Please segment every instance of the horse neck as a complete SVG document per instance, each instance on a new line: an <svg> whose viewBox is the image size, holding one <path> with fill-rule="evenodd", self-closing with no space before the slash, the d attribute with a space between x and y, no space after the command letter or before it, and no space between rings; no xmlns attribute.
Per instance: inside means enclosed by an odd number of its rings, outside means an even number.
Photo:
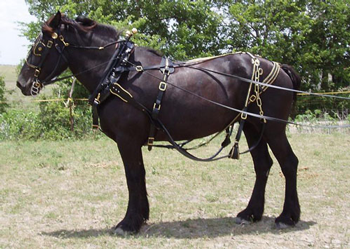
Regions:
<svg viewBox="0 0 350 249"><path fill-rule="evenodd" d="M105 69L109 61L113 54L115 47L111 46L107 48L102 50L95 49L81 48L75 48L73 47L69 48L69 54L67 58L68 62L68 67L76 77L84 86L91 94L95 90L99 83L103 75ZM92 42L87 45L80 42L78 46L94 47L98 47L102 45ZM108 40L105 42L108 43Z"/></svg>

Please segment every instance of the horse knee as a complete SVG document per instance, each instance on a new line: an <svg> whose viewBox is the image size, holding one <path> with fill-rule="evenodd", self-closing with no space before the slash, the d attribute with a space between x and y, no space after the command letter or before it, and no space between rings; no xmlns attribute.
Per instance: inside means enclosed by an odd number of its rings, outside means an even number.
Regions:
<svg viewBox="0 0 350 249"><path fill-rule="evenodd" d="M291 155L287 157L285 161L280 163L281 169L283 173L286 177L291 175L292 176L296 175L297 173L298 166L299 162L298 158L292 153Z"/></svg>

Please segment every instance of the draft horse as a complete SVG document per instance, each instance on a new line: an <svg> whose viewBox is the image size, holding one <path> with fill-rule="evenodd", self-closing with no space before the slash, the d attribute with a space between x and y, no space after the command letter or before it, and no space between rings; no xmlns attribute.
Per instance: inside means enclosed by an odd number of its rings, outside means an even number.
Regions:
<svg viewBox="0 0 350 249"><path fill-rule="evenodd" d="M286 123L267 120L263 132L260 119L249 114L259 114L262 109L265 116L287 121L295 97L295 93L268 87L260 96L262 108L252 102L248 106L248 116L223 106L241 110L245 108L250 85L242 80L243 78L251 80L253 72L252 55L245 53L236 53L200 60L195 63L179 64L173 67L173 73L168 75L165 81L171 83L163 93L160 112L156 120L160 120L175 141L197 139L224 130L237 116L240 121L245 116L245 123L243 130L249 146L257 145L251 152L256 174L256 179L250 200L246 208L237 215L237 223L261 221L264 209L265 189L270 169L273 163L268 150L268 145L279 163L285 178L285 199L282 213L276 218L275 223L278 227L293 226L300 220L300 209L297 192L297 172L298 160L292 150L285 133ZM73 20L58 12L43 24L41 33L31 49L18 77L17 85L24 95L37 95L43 86L51 82L68 68L86 88L93 95L106 73L107 66L120 43L117 42L122 34L111 26L103 25L85 17L79 17ZM129 195L128 207L125 216L114 229L116 233L136 233L149 218L149 206L145 182L145 171L141 148L147 143L150 129L154 123L152 117L119 96L111 95L96 107L102 131L117 143L124 165ZM119 88L147 110L152 110L160 90L159 78L163 80L164 75L159 70L163 57L153 50L145 47L134 46L129 52L128 57L124 62L128 64L128 70L119 74L118 81ZM291 66L281 64L281 69L276 76L272 85L296 90L300 85L300 78ZM264 80L274 65L271 61L258 57L260 63L259 70L262 74L259 80ZM168 141L169 139L164 130L157 128L154 137L154 141ZM261 141L256 145L261 133ZM232 74L238 77L227 77Z"/></svg>

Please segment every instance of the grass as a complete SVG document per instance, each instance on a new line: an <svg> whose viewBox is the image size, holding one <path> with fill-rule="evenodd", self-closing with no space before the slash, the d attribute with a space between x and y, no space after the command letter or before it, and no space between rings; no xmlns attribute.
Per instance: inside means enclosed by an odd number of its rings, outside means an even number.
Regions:
<svg viewBox="0 0 350 249"><path fill-rule="evenodd" d="M42 141L38 142L24 141L0 141L0 248L162 248L349 248L350 194L349 172L350 158L348 151L350 140L348 133L317 134L294 133L289 135L291 143L300 161L298 176L299 195L302 211L301 220L294 229L281 230L274 229L274 218L278 216L282 209L284 196L284 179L276 162L271 171L266 193L265 215L262 221L254 224L241 226L234 223L234 218L248 203L254 181L254 172L249 154L241 157L240 161L224 160L213 163L199 163L190 161L174 151L155 149L150 152L144 149L144 157L147 174L147 185L151 210L149 222L138 235L123 237L112 236L110 228L123 218L126 210L128 196L123 166L116 145L106 138L95 141ZM37 104L32 99L23 97L15 86L15 67L0 66L0 74L5 76L7 96L12 108L36 108ZM214 143L198 152L202 156L207 156L217 148L219 142Z"/></svg>
<svg viewBox="0 0 350 249"><path fill-rule="evenodd" d="M266 193L265 215L262 221L254 224L241 226L234 223L234 216L247 205L254 182L254 173L250 156L245 154L238 162L228 159L213 163L199 163L190 161L174 151L155 149L150 152L145 148L144 157L147 174L147 183L151 210L149 222L138 235L123 237L112 236L110 230L125 214L128 196L123 166L115 144L107 139L84 141L1 142L0 163L0 248L163 248L303 248L308 247L325 248L349 248L350 176L349 136L334 134L289 134L291 143L300 161L298 176L299 194L302 211L301 221L295 228L280 231L273 228L274 219L281 212L284 195L284 180L276 161L271 171ZM202 157L215 150L217 143L198 152Z"/></svg>
<svg viewBox="0 0 350 249"><path fill-rule="evenodd" d="M4 77L5 82L15 82L17 78L16 67L17 66L9 65L0 65L0 76Z"/></svg>
<svg viewBox="0 0 350 249"><path fill-rule="evenodd" d="M4 77L5 84L5 88L6 92L5 93L6 102L10 107L8 108L13 109L30 110L36 112L39 110L39 101L41 97L45 96L51 96L52 90L55 86L55 85L48 86L44 89L42 94L36 98L24 96L16 85L17 77L18 75L17 70L17 66L9 65L0 65L0 76ZM47 97L50 99L53 97Z"/></svg>

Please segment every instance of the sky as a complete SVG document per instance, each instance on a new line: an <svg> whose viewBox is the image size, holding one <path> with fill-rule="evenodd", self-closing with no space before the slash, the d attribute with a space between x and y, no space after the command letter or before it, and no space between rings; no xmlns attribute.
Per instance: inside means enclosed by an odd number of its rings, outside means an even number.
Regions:
<svg viewBox="0 0 350 249"><path fill-rule="evenodd" d="M30 43L26 38L20 36L20 25L16 22L24 22L28 23L37 19L29 14L28 7L24 0L1 0L0 3L0 64L5 65L17 65L26 57Z"/></svg>

